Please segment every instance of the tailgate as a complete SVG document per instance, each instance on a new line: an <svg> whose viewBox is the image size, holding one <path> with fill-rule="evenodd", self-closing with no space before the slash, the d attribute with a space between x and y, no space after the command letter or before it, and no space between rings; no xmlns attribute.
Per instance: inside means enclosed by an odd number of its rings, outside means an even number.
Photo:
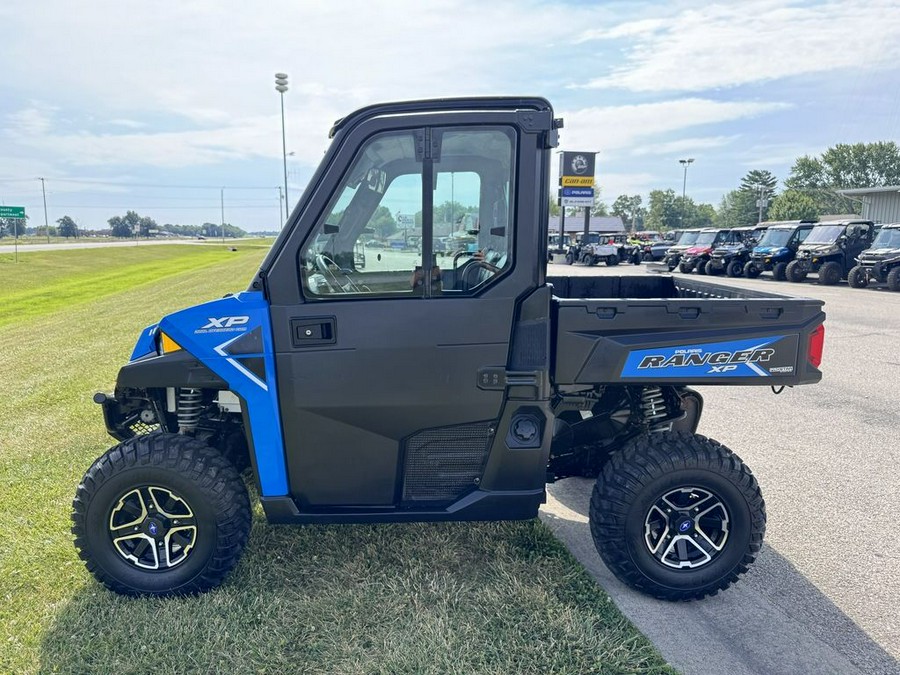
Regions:
<svg viewBox="0 0 900 675"><path fill-rule="evenodd" d="M747 290L704 282L660 276L652 277L564 277L548 279L554 286L555 353L554 358L554 380L556 384L648 383L689 384L790 385L814 383L822 379L817 360L821 353L822 325L825 318L822 301ZM563 297L573 292L614 297Z"/></svg>

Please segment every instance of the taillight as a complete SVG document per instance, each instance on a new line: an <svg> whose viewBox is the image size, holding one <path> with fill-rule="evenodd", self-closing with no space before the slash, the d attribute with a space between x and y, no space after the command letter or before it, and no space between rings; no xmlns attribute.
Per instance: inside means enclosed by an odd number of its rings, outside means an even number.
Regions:
<svg viewBox="0 0 900 675"><path fill-rule="evenodd" d="M820 324L809 336L808 357L810 364L817 368L820 366L822 358L825 333L824 324Z"/></svg>

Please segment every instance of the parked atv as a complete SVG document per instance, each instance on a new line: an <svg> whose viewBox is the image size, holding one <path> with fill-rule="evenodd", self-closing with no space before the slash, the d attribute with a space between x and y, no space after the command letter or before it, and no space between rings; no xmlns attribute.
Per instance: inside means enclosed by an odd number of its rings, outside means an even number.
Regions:
<svg viewBox="0 0 900 675"><path fill-rule="evenodd" d="M679 264L679 270L683 273L690 273L695 270L702 275L707 273L707 264L710 260L713 249L722 245L740 243L743 232L736 229L714 228L704 228L700 233L694 244L685 251Z"/></svg>
<svg viewBox="0 0 900 675"><path fill-rule="evenodd" d="M678 244L678 240L684 231L682 230L675 230L666 233L664 238L650 242L648 247L645 247L645 252L644 259L648 261L663 261L670 249Z"/></svg>
<svg viewBox="0 0 900 675"><path fill-rule="evenodd" d="M820 285L835 285L845 278L860 254L871 246L874 237L875 227L873 221L863 220L842 220L818 223L798 250L796 259L789 264L786 270L787 279L792 282L801 282L811 273L817 273Z"/></svg>
<svg viewBox="0 0 900 675"><path fill-rule="evenodd" d="M871 247L865 251L859 256L857 265L851 269L848 275L848 282L851 287L862 288L872 283L886 283L889 290L896 292L900 291L900 223L895 223L882 226Z"/></svg>
<svg viewBox="0 0 900 675"><path fill-rule="evenodd" d="M736 235L740 234L741 238L740 242L718 246L712 251L710 259L706 264L706 273L711 276L724 272L730 277L738 277L743 274L744 266L748 262L752 250L768 228L768 224L762 223L755 227L735 228L731 231Z"/></svg>
<svg viewBox="0 0 900 675"><path fill-rule="evenodd" d="M769 223L768 229L750 255L750 260L744 265L744 275L748 278L757 278L765 271L771 271L776 282L786 280L786 271L789 263L795 259L797 250L812 230L815 225L813 221L785 221Z"/></svg>
<svg viewBox="0 0 900 675"><path fill-rule="evenodd" d="M679 266L683 255L685 251L693 246L700 234L700 229L690 229L682 231L675 244L671 245L667 250L663 259L664 263L670 272Z"/></svg>

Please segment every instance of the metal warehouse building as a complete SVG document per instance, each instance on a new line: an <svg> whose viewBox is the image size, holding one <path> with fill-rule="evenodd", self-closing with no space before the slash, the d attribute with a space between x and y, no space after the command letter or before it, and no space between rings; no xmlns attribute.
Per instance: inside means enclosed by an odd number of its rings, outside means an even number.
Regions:
<svg viewBox="0 0 900 675"><path fill-rule="evenodd" d="M842 195L862 202L862 217L877 223L891 223L900 222L900 186L888 186L886 187L879 187L839 190L838 192Z"/></svg>

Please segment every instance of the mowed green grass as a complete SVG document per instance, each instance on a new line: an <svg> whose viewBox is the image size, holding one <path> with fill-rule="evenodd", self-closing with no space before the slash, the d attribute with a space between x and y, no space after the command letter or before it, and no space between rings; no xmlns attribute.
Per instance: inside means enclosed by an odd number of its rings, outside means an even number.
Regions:
<svg viewBox="0 0 900 675"><path fill-rule="evenodd" d="M27 254L40 257L19 266L0 264L0 370L3 386L0 404L0 673L58 672L71 673L673 673L649 642L627 621L579 565L538 521L511 523L288 527L267 525L257 506L250 544L238 567L222 588L199 597L172 599L127 599L106 591L89 576L73 549L69 520L72 496L85 468L111 444L91 394L110 389L140 329L171 311L244 288L266 249L238 246L238 252L181 246L148 247L139 254L123 249ZM71 296L62 305L41 290L46 286ZM107 275L102 285L84 283L101 272ZM27 296L38 306L22 309ZM20 309L8 314L9 299Z"/></svg>

